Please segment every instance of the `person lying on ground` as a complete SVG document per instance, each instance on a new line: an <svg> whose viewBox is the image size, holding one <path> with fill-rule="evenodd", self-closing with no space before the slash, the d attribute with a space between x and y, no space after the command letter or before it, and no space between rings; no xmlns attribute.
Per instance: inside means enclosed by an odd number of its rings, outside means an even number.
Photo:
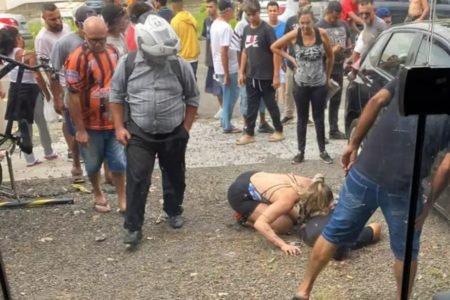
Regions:
<svg viewBox="0 0 450 300"><path fill-rule="evenodd" d="M252 171L248 171L238 176L228 189L228 198L230 205L237 213L237 218L240 224L252 226L268 240L287 254L295 255L300 253L300 248L287 243L276 234L287 234L295 224L301 223L310 216L329 213L333 203L333 194L331 190L324 182L323 176L318 174L313 179L292 174L281 174Z"/></svg>

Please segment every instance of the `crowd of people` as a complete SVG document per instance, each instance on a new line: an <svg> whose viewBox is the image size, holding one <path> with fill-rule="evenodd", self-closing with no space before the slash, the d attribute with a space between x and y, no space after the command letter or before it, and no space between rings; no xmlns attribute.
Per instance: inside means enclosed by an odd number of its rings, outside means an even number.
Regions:
<svg viewBox="0 0 450 300"><path fill-rule="evenodd" d="M25 71L21 79L21 89L17 88L17 69L9 73L10 84L6 120L26 120L30 131L34 122L38 127L46 160L57 159L43 114L43 102L53 100L55 111L64 117L62 129L72 163L71 174L75 183L83 182L82 161L93 188L95 210L103 214L112 210L100 186L102 167L106 180L116 187L118 212L124 214L125 243L135 246L141 241L147 199L156 158L162 173L163 208L173 229L184 226L183 205L185 186L185 156L190 131L196 117L200 96L197 78L200 50L196 19L184 8L182 0L173 0L169 10L166 0L155 0L152 4L136 1L126 9L114 2L106 5L98 16L96 11L86 6L79 7L74 16L76 31L72 32L62 21L58 8L52 2L43 6L42 15L45 25L36 37L35 52L26 51L16 27L0 29L0 53L27 64L36 65L40 57L49 57L58 76L51 76L47 85L40 72ZM309 0L299 0L299 13L285 22L279 21L280 9L276 0L267 4L268 22L262 20L259 0L247 0L241 3L239 21L233 29L230 24L237 10L232 0L206 0L207 15L201 35L206 39L205 62L207 69L205 91L216 96L220 109L217 114L224 134L242 134L234 143L242 145L256 142L255 129L260 133L269 133L269 143L285 140L284 127L296 117L298 150L291 162L302 163L305 158L307 124L314 124L321 160L329 164L334 162L326 150L325 111L328 107L329 139L347 139L338 125L338 113L341 102L345 63L356 63L368 50L378 35L391 24L391 15L386 8L376 8L372 0L354 0L330 1L323 16L314 15ZM397 83L395 78L368 101L355 131L340 161L346 174L337 205L323 175L319 174L312 178L294 175L251 171L241 174L228 190L228 200L240 224L254 228L268 240L287 254L297 255L301 249L284 241L277 235L288 232L297 224L303 225L302 239L313 248L307 270L294 299L309 299L315 279L332 257L342 259L348 249L355 249L380 240L381 224L365 224L379 206L386 219L394 257L394 270L399 296L404 255L408 194L414 153L416 117L401 118L397 113L396 89ZM420 201L418 222L415 235L412 270L413 278L416 270L421 228L431 206L448 182L450 154L448 116L430 117L422 174L428 175L432 160L439 150L448 150L433 179L427 201ZM426 1L411 1L406 21L420 21L429 13ZM239 128L232 124L234 106L239 99L244 128ZM24 155L29 168L41 162L31 153ZM372 127L362 152L358 155L359 146ZM266 121L266 110L270 116L273 127ZM341 87L339 91L331 93L333 85ZM308 117L311 108L313 123Z"/></svg>

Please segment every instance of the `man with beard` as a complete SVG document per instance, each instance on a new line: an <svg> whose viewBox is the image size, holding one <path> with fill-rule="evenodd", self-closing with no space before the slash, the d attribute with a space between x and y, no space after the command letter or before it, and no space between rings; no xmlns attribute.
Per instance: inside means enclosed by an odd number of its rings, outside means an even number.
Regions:
<svg viewBox="0 0 450 300"><path fill-rule="evenodd" d="M65 138L69 146L73 159L71 172L74 183L80 183L84 182L82 169L81 168L79 148L74 139L75 131L69 113L68 107L69 97L64 76L64 63L72 51L84 42L84 36L83 23L88 17L98 15L94 9L84 5L77 9L74 15L75 23L78 29L76 32L70 33L61 38L54 44L51 55L51 61L53 68L59 72L59 76L51 79L50 84L55 104L59 104L63 106L61 107L55 105L55 111L63 113L63 132L68 134Z"/></svg>
<svg viewBox="0 0 450 300"><path fill-rule="evenodd" d="M50 58L53 46L58 39L71 32L69 26L63 23L59 9L52 3L45 3L42 8L42 17L45 23L45 25L39 32L35 40L35 51L38 58ZM44 149L45 159L52 160L58 158L57 154L53 151L51 143L52 142L44 115L44 105L42 96L39 96L36 102L34 114L35 122L38 127L41 144ZM55 101L59 101L59 103L55 102L55 107L63 107L61 97L55 97ZM34 158L27 159L28 166L34 162L39 163L39 161L33 157ZM63 125L63 131L65 136L68 136L66 126ZM68 142L68 149L71 149Z"/></svg>

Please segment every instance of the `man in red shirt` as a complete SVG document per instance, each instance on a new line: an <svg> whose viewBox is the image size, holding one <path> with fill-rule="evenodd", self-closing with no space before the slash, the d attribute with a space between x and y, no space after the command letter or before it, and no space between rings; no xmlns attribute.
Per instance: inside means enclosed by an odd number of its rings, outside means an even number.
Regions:
<svg viewBox="0 0 450 300"><path fill-rule="evenodd" d="M341 4L342 6L342 10L341 19L349 24L349 25L353 32L357 33L360 31L359 30L356 25L360 25L362 26L364 25L364 21L356 14L358 14L358 10L359 0L342 0Z"/></svg>

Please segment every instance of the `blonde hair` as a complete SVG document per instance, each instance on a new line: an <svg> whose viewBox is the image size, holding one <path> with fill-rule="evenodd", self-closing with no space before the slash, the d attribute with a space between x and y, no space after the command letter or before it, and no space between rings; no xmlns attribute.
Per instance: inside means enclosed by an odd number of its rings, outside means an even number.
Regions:
<svg viewBox="0 0 450 300"><path fill-rule="evenodd" d="M323 177L314 182L307 188L305 192L299 194L299 221L303 222L306 218L319 214L325 214L329 212L330 205L333 200L333 195L332 191L330 187L324 183Z"/></svg>

